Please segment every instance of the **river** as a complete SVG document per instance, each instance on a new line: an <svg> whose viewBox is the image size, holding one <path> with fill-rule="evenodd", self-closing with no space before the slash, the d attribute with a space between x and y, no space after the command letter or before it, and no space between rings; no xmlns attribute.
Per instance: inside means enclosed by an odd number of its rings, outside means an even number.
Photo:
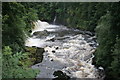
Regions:
<svg viewBox="0 0 120 80"><path fill-rule="evenodd" d="M54 78L58 77L58 75L54 73L58 71L62 75L66 75L70 77L71 78L97 78L99 77L98 72L98 68L97 70L93 64L92 66L92 58L94 57L93 53L95 50L98 44L96 42L96 38L91 32L87 31L81 31L77 29L72 29L62 25L53 25L39 20L36 22L34 22L35 25L31 33L31 37L30 37L25 41L25 45L30 47L34 46L37 47L44 48L45 52L43 54L43 59L41 63L36 64L31 67L34 69L40 69L40 73L38 74L36 78Z"/></svg>

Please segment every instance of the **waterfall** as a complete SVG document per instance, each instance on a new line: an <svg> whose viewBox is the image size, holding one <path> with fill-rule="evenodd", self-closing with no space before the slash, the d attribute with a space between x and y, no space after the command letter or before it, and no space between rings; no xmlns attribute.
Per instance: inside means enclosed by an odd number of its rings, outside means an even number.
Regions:
<svg viewBox="0 0 120 80"><path fill-rule="evenodd" d="M55 15L53 22L54 25L56 21L56 17Z"/></svg>

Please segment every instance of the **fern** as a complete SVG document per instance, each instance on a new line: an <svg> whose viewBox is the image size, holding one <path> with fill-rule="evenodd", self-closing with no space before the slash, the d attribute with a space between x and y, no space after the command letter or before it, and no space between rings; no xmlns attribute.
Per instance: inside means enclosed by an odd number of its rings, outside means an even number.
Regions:
<svg viewBox="0 0 120 80"><path fill-rule="evenodd" d="M12 50L9 46L5 46L3 50L3 56L2 61L3 63L2 68L3 66L2 77L5 78L35 78L36 76L39 72L39 70L34 70L30 68L28 68L25 64L21 65L20 66L20 62L23 62L21 61L27 58L28 58L28 53L17 52L16 54L13 54Z"/></svg>

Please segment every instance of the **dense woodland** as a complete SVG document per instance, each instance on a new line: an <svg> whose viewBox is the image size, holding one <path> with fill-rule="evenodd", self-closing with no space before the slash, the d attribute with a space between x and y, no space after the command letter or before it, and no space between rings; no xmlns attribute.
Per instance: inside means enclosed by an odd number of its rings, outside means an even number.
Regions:
<svg viewBox="0 0 120 80"><path fill-rule="evenodd" d="M92 2L86 3L58 3L40 3L26 2L22 3L14 2L9 2L5 3L2 3L2 41L3 43L2 45L3 53L2 63L3 62L2 68L3 66L2 77L5 78L35 78L35 77L39 71L40 70L34 70L29 67L33 64L33 63L30 57L31 54L32 56L32 53L26 52L24 44L24 42L26 38L26 33L28 36L33 25L32 22L37 20L39 19L43 21L46 21L52 24L55 17L56 15L56 24L61 24L69 27L76 28L82 30L88 31L95 32L95 33L97 37L97 41L99 45L94 54L95 56L93 65L95 63L96 67L101 66L105 69L106 78L104 79L109 80L120 80L120 30L120 13L119 15L120 9L120 3L100 3L102 2L96 3L90 3Z"/></svg>

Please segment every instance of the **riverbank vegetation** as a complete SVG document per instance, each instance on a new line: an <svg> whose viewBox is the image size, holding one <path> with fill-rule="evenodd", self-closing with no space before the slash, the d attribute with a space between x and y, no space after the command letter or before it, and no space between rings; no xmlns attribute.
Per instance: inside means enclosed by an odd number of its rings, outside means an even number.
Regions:
<svg viewBox="0 0 120 80"><path fill-rule="evenodd" d="M32 61L30 57L33 54L26 52L24 44L25 38L28 37L24 34L27 34L31 28L32 26L31 22L37 20L37 17L36 10L33 9L28 7L29 5L30 4L25 4L13 2L14 3L3 3L2 6L2 36L2 42L3 42L2 46L3 50L2 65L2 77L5 78L35 78L35 77L39 71L38 70L34 70L29 67L32 65Z"/></svg>
<svg viewBox="0 0 120 80"><path fill-rule="evenodd" d="M10 3L3 3L2 6L2 29L3 29L2 33L3 45L2 44L3 52L3 78L12 78L35 77L35 74L39 73L37 72L29 68L30 64L24 64L24 60L29 62L28 58L30 54L26 52L24 44L25 38L26 40L26 36L25 34L29 35L29 31L30 31L33 25L32 22L37 20L39 19L43 21L46 21L53 24L55 17L56 19L54 24L61 24L69 27L87 31L95 32L95 33L97 37L97 41L99 45L94 54L95 54L94 63L97 67L102 66L105 70L106 80L111 80L109 79L116 80L120 80L120 68L119 70L120 64L120 16L119 11L120 13L120 3L99 3L101 2L95 3L67 3L62 3L64 2L56 3L35 3L31 2L25 3L12 2ZM30 72L32 73L25 76L22 76L26 73L30 73ZM22 56L25 55L27 56Z"/></svg>

